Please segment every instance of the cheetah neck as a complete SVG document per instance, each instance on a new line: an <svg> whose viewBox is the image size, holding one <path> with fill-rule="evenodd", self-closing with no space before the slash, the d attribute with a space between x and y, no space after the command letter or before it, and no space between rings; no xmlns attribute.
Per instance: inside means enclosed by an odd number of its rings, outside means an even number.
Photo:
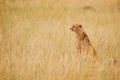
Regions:
<svg viewBox="0 0 120 80"><path fill-rule="evenodd" d="M91 43L86 33L84 32L77 35L77 40L78 44L84 46L82 45L87 46L91 46Z"/></svg>

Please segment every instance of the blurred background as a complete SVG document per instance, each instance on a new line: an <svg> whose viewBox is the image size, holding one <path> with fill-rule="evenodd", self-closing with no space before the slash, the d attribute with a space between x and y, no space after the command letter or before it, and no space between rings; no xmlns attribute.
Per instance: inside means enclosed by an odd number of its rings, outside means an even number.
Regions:
<svg viewBox="0 0 120 80"><path fill-rule="evenodd" d="M120 1L118 0L62 0L0 0L0 80L120 80L120 30ZM100 61L96 64L88 60L84 60L84 57L80 58L76 53L76 35L68 29L73 26L71 25L78 23L82 25L85 31L88 35L90 39L98 54L99 60Z"/></svg>

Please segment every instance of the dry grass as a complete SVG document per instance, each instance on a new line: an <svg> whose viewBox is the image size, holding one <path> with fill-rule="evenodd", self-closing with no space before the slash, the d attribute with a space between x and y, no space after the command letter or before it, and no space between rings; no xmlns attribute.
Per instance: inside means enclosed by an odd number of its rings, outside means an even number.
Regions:
<svg viewBox="0 0 120 80"><path fill-rule="evenodd" d="M120 11L119 4L118 0L111 0L106 3L105 0L101 0L100 2L90 0L87 2L83 0L80 2L79 0L75 1L74 0L58 1L54 0L46 1L33 0L35 1L23 0L0 0L0 80L120 80L120 53L119 55L120 49L120 23L119 25L120 18L120 14L119 16ZM100 59L98 63L96 64L91 61L83 59L86 56L80 57L76 54L76 44L75 46L76 39L75 34L70 31L69 29L73 23L81 23L83 26L90 39L97 51L98 55Z"/></svg>

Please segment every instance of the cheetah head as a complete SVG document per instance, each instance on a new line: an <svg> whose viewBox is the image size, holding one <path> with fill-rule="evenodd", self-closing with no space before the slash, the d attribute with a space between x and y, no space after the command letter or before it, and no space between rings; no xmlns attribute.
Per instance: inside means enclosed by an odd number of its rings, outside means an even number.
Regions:
<svg viewBox="0 0 120 80"><path fill-rule="evenodd" d="M74 24L72 27L71 29L70 27L70 30L75 32L76 33L82 33L83 31L82 25L78 24Z"/></svg>

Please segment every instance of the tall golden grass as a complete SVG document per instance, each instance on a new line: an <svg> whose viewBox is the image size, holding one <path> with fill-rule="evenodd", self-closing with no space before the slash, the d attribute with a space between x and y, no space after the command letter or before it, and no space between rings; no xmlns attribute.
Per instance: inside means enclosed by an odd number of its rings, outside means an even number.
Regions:
<svg viewBox="0 0 120 80"><path fill-rule="evenodd" d="M59 1L54 0L44 1L35 0L31 1L27 0L1 0L0 3L0 80L120 80L120 42L120 21L120 17L119 12L120 14L119 1L117 0L109 0L111 1L105 0L96 1L91 0L87 1L83 0L79 1L79 0L74 1L74 0ZM76 35L68 29L75 23L79 23L83 25L84 28L96 50L98 54L99 60L97 64L91 61L83 59L85 57L81 57L76 54Z"/></svg>

